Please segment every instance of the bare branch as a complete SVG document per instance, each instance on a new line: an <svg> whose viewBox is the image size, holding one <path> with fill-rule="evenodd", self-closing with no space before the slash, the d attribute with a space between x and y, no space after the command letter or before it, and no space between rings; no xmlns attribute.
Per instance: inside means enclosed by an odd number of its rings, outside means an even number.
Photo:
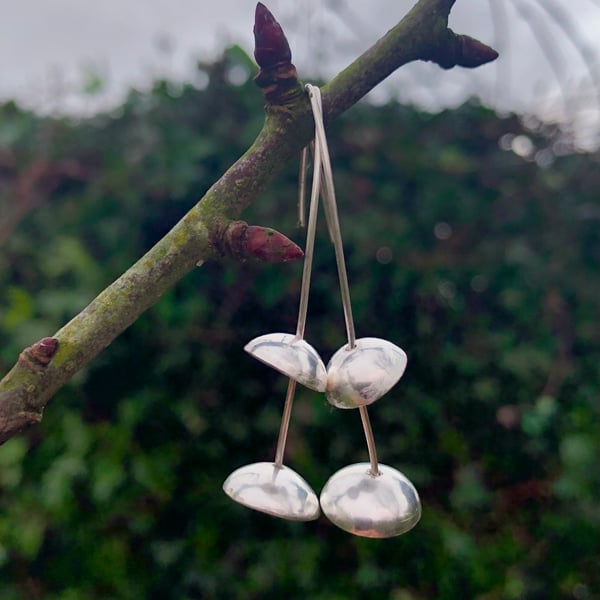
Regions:
<svg viewBox="0 0 600 600"><path fill-rule="evenodd" d="M284 259L298 253L277 235L262 228L253 229L233 220L256 198L288 160L310 141L313 134L313 124L309 105L291 62L291 55L281 29L264 6L257 7L257 57L261 70L256 80L267 98L265 123L253 145L209 190L199 203L192 208L173 229L137 262L51 338L57 345L56 352L46 364L29 363L19 360L0 383L0 443L7 440L23 427L39 420L48 399L78 371L89 362L181 278L199 263L211 259L218 259L227 247L234 256L272 256L282 250ZM496 52L472 38L454 34L447 26L448 15L455 0L420 0L401 22L324 88L323 101L329 120L345 111L397 68L413 60L435 61L446 69L456 64L473 67L495 59ZM275 52L268 51L272 40L276 42ZM36 345L50 343L43 340Z"/></svg>

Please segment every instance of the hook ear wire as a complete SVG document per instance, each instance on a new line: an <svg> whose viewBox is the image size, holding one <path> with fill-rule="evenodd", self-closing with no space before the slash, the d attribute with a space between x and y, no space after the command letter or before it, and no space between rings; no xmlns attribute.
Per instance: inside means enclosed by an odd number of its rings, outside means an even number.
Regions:
<svg viewBox="0 0 600 600"><path fill-rule="evenodd" d="M348 280L343 250L343 245L336 201L332 169L323 118L323 112L320 88L307 84L304 88L308 93L312 108L315 125L315 132L316 148L321 150L321 158L319 165L315 164L315 173L318 169L324 178L321 193L323 197L324 210L329 232L334 248L339 279L340 289L348 339L348 345L351 350L355 347L355 333Z"/></svg>

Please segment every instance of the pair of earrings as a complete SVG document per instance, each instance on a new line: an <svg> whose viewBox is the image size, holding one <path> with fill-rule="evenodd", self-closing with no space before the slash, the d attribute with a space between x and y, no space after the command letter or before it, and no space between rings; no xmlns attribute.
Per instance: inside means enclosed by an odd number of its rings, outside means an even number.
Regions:
<svg viewBox="0 0 600 600"><path fill-rule="evenodd" d="M421 515L420 499L412 483L399 471L389 466L378 463L374 439L366 407L388 392L403 375L407 362L405 351L388 341L377 338L356 339L330 160L324 126L320 89L310 84L306 86L315 121L314 166L298 321L295 334L279 333L267 334L254 339L245 346L245 350L259 360L288 376L289 381L274 462L260 462L244 466L232 472L223 484L224 491L234 500L250 508L275 516L294 521L310 521L318 518L321 510L338 527L355 535L373 538L385 538L400 535L415 526ZM366 438L369 462L353 464L338 471L326 482L319 499L308 483L297 473L283 464L283 460L296 383L326 394L328 402L339 409L358 408ZM348 341L331 359L326 367L316 350L304 340L318 207L321 194L328 230L334 246ZM307 148L302 157L305 166Z"/></svg>

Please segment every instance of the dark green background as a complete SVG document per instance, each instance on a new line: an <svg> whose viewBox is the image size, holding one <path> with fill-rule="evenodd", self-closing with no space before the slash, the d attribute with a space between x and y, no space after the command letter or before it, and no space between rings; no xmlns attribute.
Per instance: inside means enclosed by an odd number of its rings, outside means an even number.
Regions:
<svg viewBox="0 0 600 600"><path fill-rule="evenodd" d="M407 473L421 493L424 514L417 528L402 537L381 541L354 538L322 519L306 524L285 522L242 508L221 492L223 479L240 464L272 459L287 380L243 353L243 344L264 332L295 330L301 265L206 264L189 275L50 401L42 423L0 447L0 595L2 599L370 598L411 599L600 598L599 420L600 155L566 155L558 130L544 125L526 131L516 117L500 118L474 103L435 116L393 103L383 106L358 105L331 127L330 138L358 336L383 336L404 348L410 360L403 380L369 410L381 460ZM158 82L151 93L135 93L114 113L79 122L38 117L7 103L0 107L0 368L6 372L22 348L55 331L158 240L249 145L262 124L262 96L250 79L243 85L228 84L229 68L253 70L248 58L234 47L216 64L201 67L210 77L204 90ZM318 490L335 470L367 457L358 413L329 408L323 396L301 388L296 399L286 461ZM345 340L332 247L320 226L306 336L326 360ZM304 232L295 229L297 164L292 164L243 217L251 223L275 227L303 245ZM18 215L25 182L42 160L49 170L33 185L34 206ZM505 149L514 135L526 135L535 145L530 160Z"/></svg>

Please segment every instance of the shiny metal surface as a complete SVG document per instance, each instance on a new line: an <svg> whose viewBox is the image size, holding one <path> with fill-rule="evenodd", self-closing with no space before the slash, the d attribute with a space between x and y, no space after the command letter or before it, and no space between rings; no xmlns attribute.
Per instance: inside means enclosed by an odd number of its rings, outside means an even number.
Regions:
<svg viewBox="0 0 600 600"><path fill-rule="evenodd" d="M400 535L415 527L421 516L421 503L417 492L412 483L398 470L383 464L379 465L380 476L371 476L369 463L364 462L351 465L336 472L326 483L321 493L320 502L322 511L335 525L354 535L371 538L386 538Z"/></svg>
<svg viewBox="0 0 600 600"><path fill-rule="evenodd" d="M274 463L261 462L242 467L233 472L224 483L223 489L232 499L250 508L289 520L306 521L318 518L320 510L316 495L304 479L283 464L284 453L296 382L319 392L325 392L329 403L339 408L359 408L368 448L370 462L351 465L337 472L328 480L321 494L320 505L326 516L339 527L355 535L373 538L385 538L399 535L413 528L421 517L421 506L418 494L411 482L399 471L378 463L374 439L366 407L389 391L404 373L408 361L404 351L387 340L376 338L356 338L333 179L324 125L320 90L308 84L307 89L314 115L315 135L313 177L302 283L296 334L273 333L254 338L245 347L246 352L290 378ZM334 354L327 368L314 348L304 341L319 195L322 195L326 220L335 251L348 343Z"/></svg>
<svg viewBox="0 0 600 600"><path fill-rule="evenodd" d="M385 394L394 386L404 373L407 363L407 356L403 350L387 340L369 337L356 340L354 349L349 349L348 345L344 346L333 355L327 367L327 379L326 394L328 402L338 408L354 408L371 404Z"/></svg>
<svg viewBox="0 0 600 600"><path fill-rule="evenodd" d="M260 361L272 367L303 385L311 389L321 392L325 391L327 378L325 366L316 350L304 340L293 334L279 333L270 333L255 338L246 344L244 350Z"/></svg>
<svg viewBox="0 0 600 600"><path fill-rule="evenodd" d="M277 466L273 463L265 462L260 462L241 467L229 475L223 485L223 489L227 495L235 501L249 508L274 516L293 521L308 521L317 519L320 514L318 499L315 493L306 481L294 471L284 466Z"/></svg>

